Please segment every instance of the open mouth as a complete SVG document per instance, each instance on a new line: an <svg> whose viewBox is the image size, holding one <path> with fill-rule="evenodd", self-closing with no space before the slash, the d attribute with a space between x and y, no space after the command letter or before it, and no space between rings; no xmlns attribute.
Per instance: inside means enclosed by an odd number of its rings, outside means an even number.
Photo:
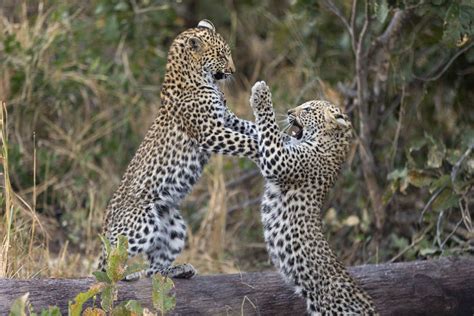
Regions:
<svg viewBox="0 0 474 316"><path fill-rule="evenodd" d="M288 131L288 134L293 137L299 140L300 139L302 138L303 134L303 127L299 124L295 118L293 118L291 122L291 125Z"/></svg>
<svg viewBox="0 0 474 316"><path fill-rule="evenodd" d="M232 74L223 72L218 72L213 75L213 76L215 80L222 80L227 78Z"/></svg>

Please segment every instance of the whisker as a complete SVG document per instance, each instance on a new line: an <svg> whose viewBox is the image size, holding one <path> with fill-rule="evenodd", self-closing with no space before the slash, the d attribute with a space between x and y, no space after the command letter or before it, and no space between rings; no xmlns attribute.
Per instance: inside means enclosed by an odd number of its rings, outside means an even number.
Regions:
<svg viewBox="0 0 474 316"><path fill-rule="evenodd" d="M290 129L291 125L292 124L290 124L286 125L286 126L282 128L282 132L285 133Z"/></svg>

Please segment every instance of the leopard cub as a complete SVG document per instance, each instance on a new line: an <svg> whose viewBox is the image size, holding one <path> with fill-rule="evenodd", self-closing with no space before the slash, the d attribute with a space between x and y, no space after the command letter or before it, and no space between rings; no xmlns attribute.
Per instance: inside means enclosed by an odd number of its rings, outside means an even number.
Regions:
<svg viewBox="0 0 474 316"><path fill-rule="evenodd" d="M352 128L348 117L337 107L327 101L309 101L289 111L290 136L281 132L275 120L269 88L264 82L258 82L253 86L250 101L256 118L259 162L260 169L266 180L265 191L262 200L261 211L265 240L270 257L280 272L306 300L308 313L312 315L375 315L376 311L371 298L359 287L333 252L324 236L321 220L322 207L328 192L333 186L348 151L352 135Z"/></svg>
<svg viewBox="0 0 474 316"><path fill-rule="evenodd" d="M104 236L114 245L119 235L125 235L129 242L128 255L145 254L150 265L147 270L128 277L129 280L138 278L144 273L148 276L158 273L172 277L189 278L195 275L197 271L189 264L171 265L184 246L186 237L186 225L179 209L179 204L199 178L212 153L219 153L256 159L255 127L253 123L239 119L227 108L225 98L217 82L230 76L235 70L229 46L208 20L203 20L195 27L184 31L175 38L169 50L165 76L161 92L161 105L156 118L127 168L119 187L113 196L107 207L103 229ZM106 259L103 252L99 269L104 269Z"/></svg>

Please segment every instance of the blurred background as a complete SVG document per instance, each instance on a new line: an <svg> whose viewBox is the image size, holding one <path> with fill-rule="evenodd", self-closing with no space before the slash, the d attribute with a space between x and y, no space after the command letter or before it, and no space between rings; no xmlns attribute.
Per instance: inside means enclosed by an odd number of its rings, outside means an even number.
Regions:
<svg viewBox="0 0 474 316"><path fill-rule="evenodd" d="M350 155L337 184L331 193L323 216L327 235L333 248L346 265L417 260L450 255L472 255L474 251L473 211L474 139L474 6L471 1L423 0L396 0L250 1L68 0L1 0L0 5L0 100L5 101L1 122L0 277L62 277L85 276L95 269L100 246L98 235L106 205L160 105L159 94L169 46L175 36L204 18L210 19L230 45L237 70L234 78L224 84L230 108L240 117L253 120L248 102L251 85L257 80L265 80L271 86L276 109L283 119L287 109L307 100L321 98L337 103L349 113L357 133ZM189 246L178 260L191 262L203 274L272 269L265 250L259 212L259 198L262 192L262 180L254 164L245 159L215 156L181 208L189 225Z"/></svg>

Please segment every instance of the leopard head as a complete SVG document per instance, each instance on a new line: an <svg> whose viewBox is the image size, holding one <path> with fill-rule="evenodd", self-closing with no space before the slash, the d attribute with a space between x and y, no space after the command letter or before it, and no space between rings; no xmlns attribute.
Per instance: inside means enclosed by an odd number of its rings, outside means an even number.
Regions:
<svg viewBox="0 0 474 316"><path fill-rule="evenodd" d="M340 108L330 102L319 100L312 100L288 111L289 134L298 140L311 142L316 141L318 145L326 149L331 149L332 147L347 146L352 138L352 126L348 116L342 112Z"/></svg>
<svg viewBox="0 0 474 316"><path fill-rule="evenodd" d="M230 49L226 42L216 30L213 24L208 20L203 20L198 23L197 27L189 29L178 36L173 44L177 49L175 53L175 57L184 58L187 63L192 63L192 68L202 73L205 78L211 78L216 81L228 78L235 72L235 68Z"/></svg>

